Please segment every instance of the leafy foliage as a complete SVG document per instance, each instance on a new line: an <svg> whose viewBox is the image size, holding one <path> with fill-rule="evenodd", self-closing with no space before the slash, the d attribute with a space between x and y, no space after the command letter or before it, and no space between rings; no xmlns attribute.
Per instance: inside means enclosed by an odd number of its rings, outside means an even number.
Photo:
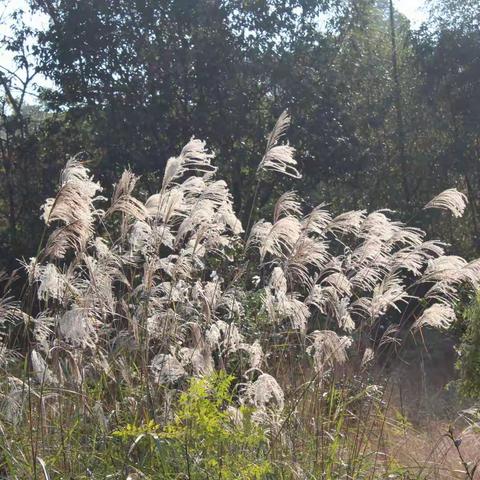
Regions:
<svg viewBox="0 0 480 480"><path fill-rule="evenodd" d="M468 195L470 206L463 221L453 228L448 219L441 222L442 235L466 256L475 254L479 225L476 189L478 169L478 30L465 13L473 9L471 0L433 2L430 26L414 31L404 17L395 11L391 26L388 2L366 0L241 2L234 0L219 2L132 2L86 1L81 3L30 1L33 11L47 16L48 28L38 33L22 22L20 13L12 21L14 27L8 46L17 56L19 70L46 75L56 86L42 90L40 107L9 107L16 98L16 78L6 72L2 87L1 186L4 201L0 205L3 255L11 267L16 258L32 256L36 250L35 239L42 233L35 206L54 189L55 172L65 159L83 149L89 153L97 175L109 186L126 166L141 174L141 187L147 194L153 192L167 159L193 135L206 139L218 156L221 175L231 187L236 211L244 224L251 212L255 170L264 152L261 147L266 129L287 106L296 125L290 135L301 157L304 176L300 193L307 202L327 201L339 209L391 207L415 218L415 223L430 231L440 228L434 216L422 213L421 207L438 192L457 185ZM291 186L292 178L259 185L253 218L264 217L278 193ZM393 37L395 41L397 76L393 75ZM29 42L36 44L29 55Z"/></svg>
<svg viewBox="0 0 480 480"><path fill-rule="evenodd" d="M267 440L265 433L252 419L253 409L243 406L236 408L230 392L233 378L221 372L201 379L191 379L189 388L180 395L179 406L175 414L175 420L167 426L161 437L171 441L177 446L173 464L175 475L188 471L191 479L208 477L251 480L263 478L272 470L266 456Z"/></svg>
<svg viewBox="0 0 480 480"><path fill-rule="evenodd" d="M469 397L476 398L480 397L480 300L478 296L476 300L467 308L463 314L465 318L466 329L462 336L459 346L459 358L457 365L460 372L459 388L463 394Z"/></svg>

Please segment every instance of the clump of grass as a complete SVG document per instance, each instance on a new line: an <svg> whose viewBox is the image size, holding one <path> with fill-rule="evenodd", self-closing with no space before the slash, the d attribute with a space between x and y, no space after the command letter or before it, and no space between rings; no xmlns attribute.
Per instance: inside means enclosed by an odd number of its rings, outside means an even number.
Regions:
<svg viewBox="0 0 480 480"><path fill-rule="evenodd" d="M353 211L334 216L323 204L304 214L301 199L292 191L278 197L271 220L254 219L255 198L246 232L235 214L227 183L217 179L212 155L201 140L191 139L178 156L169 159L157 193L144 200L134 196L137 178L130 170L123 173L109 201L100 195L102 188L79 157L70 160L61 174L58 192L42 206L47 234L36 257L22 263L29 277L20 303L5 295L1 303L3 330L11 332L1 350L5 373L2 385L2 470L7 478L123 478L148 478L163 468L165 479L179 474L191 478L261 478L275 475L285 478L384 478L393 468L383 453L385 392L366 381L369 368L398 346L409 332L448 327L454 320L458 288L474 290L480 279L480 263L446 254L443 242L426 239L425 233L390 217L390 211ZM264 157L259 164L257 190L274 173L300 178L293 147L281 142L291 119L284 113L269 136ZM465 206L465 196L451 188L426 205L461 215Z"/></svg>

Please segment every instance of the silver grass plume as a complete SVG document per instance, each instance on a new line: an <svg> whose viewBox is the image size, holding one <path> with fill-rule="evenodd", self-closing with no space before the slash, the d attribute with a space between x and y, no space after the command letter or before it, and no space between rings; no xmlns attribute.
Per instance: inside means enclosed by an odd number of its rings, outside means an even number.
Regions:
<svg viewBox="0 0 480 480"><path fill-rule="evenodd" d="M34 280L40 283L37 292L38 299L47 301L49 299L62 300L70 287L68 278L65 273L60 272L56 266L50 262L45 265L37 266L34 275L35 275Z"/></svg>
<svg viewBox="0 0 480 480"><path fill-rule="evenodd" d="M356 234L360 229L360 227L365 217L365 211L350 211L339 215L332 219L326 226L326 230L335 234L350 234L348 233Z"/></svg>
<svg viewBox="0 0 480 480"><path fill-rule="evenodd" d="M257 408L262 410L268 407L276 409L280 411L284 410L284 392L274 377L266 373L262 373L255 381L248 384L245 392L246 396L253 404Z"/></svg>
<svg viewBox="0 0 480 480"><path fill-rule="evenodd" d="M315 207L302 221L302 227L303 231L307 234L314 234L322 238L325 236L327 227L332 221L332 217L330 213L325 209L325 205L322 204Z"/></svg>
<svg viewBox="0 0 480 480"><path fill-rule="evenodd" d="M426 309L420 317L415 322L413 328L416 330L422 327L427 326L440 329L449 327L456 319L455 312L451 305L443 303L435 303Z"/></svg>
<svg viewBox="0 0 480 480"><path fill-rule="evenodd" d="M47 225L51 225L54 221L65 224L52 233L53 238L47 242L46 255L58 258L63 258L68 248L72 248L77 251L83 250L94 231L93 225L95 216L102 213L94 208L97 192L102 190L101 186L89 177L89 170L76 158L71 158L61 174L61 184L60 189L55 198L49 198L42 207L43 211L42 217Z"/></svg>
<svg viewBox="0 0 480 480"><path fill-rule="evenodd" d="M293 157L295 150L294 148L288 145L278 145L279 141L290 125L290 117L286 111L281 114L274 127L268 139L266 151L257 169L257 175L263 171L272 171L285 174L286 175L295 178L301 178L301 173L296 169L297 162Z"/></svg>
<svg viewBox="0 0 480 480"><path fill-rule="evenodd" d="M243 270L224 280L220 276L232 266L232 247L242 246L241 225L235 214L227 183L215 180L211 154L206 152L204 142L192 139L177 157L169 160L160 192L148 198L143 212L141 203L134 200L132 192L136 179L130 172L124 173L116 188L108 214L119 211L127 216L124 235L106 231L105 240L94 234L95 220L101 213L94 207L99 186L90 179L88 171L81 162L70 162L62 175L62 190L58 202L47 202L45 213L60 222L46 246L47 257L61 258L71 248L81 252L61 267L41 256L26 266L31 283L38 282L38 295L45 310L35 319L23 320L33 326L33 348L38 353L37 364L52 349L72 359L72 368L79 384L84 376L99 371L113 376L109 353L116 355L115 369L126 364L125 355L139 348L142 332L146 331L146 350L153 379L168 389L184 376L207 374L218 367L227 370L241 357L251 401L263 412L271 405L283 407L283 393L274 378L260 371L270 352L258 340L250 344L251 333L242 320L244 304L250 293L259 293L264 305L258 306L280 335L293 329L305 336L312 316L331 329L313 333L307 340L316 370L320 373L348 361L347 350L353 336L359 331L368 331L376 320L395 310L405 312L404 305L414 295L417 284L428 284L429 290L423 296L432 306L419 313L414 328L424 325L446 325L453 320L452 309L459 287L477 288L480 282L480 261L467 262L460 258L445 255L443 243L424 240L425 233L390 219L387 210L373 212L355 211L332 216L322 204L304 217L297 195L290 191L280 197L273 213L272 223L262 220L254 225L246 246L259 250L260 265L249 264L252 278L243 283ZM288 125L289 119L286 113L278 122L268 141L267 153L284 146L278 144ZM399 342L398 326L390 325L379 343ZM288 170L287 165L275 160L272 153L270 169ZM123 379L133 386L132 374L123 368ZM370 355L365 351L364 369Z"/></svg>
<svg viewBox="0 0 480 480"><path fill-rule="evenodd" d="M468 202L466 195L460 192L456 188L452 188L444 191L435 197L429 202L424 206L424 209L438 209L450 211L454 217L461 217L463 214L465 209Z"/></svg>
<svg viewBox="0 0 480 480"><path fill-rule="evenodd" d="M162 185L162 190L166 189L172 182L188 172L197 172L207 174L215 172L216 168L211 165L211 160L214 156L212 153L207 153L204 142L193 137L183 148L179 156L170 158L167 162Z"/></svg>
<svg viewBox="0 0 480 480"><path fill-rule="evenodd" d="M301 206L296 193L292 191L282 194L275 204L273 218L276 223L281 217L286 216L297 216L302 214Z"/></svg>
<svg viewBox="0 0 480 480"><path fill-rule="evenodd" d="M153 358L150 366L156 381L161 384L170 384L174 383L186 375L187 373L181 364L173 355L160 353Z"/></svg>
<svg viewBox="0 0 480 480"><path fill-rule="evenodd" d="M268 138L267 145L267 149L271 148L278 143L281 138L286 132L290 126L291 118L287 110L282 112Z"/></svg>
<svg viewBox="0 0 480 480"><path fill-rule="evenodd" d="M258 246L262 261L268 253L270 254L281 257L289 254L297 242L301 234L301 226L300 222L296 217L290 216L280 218L277 222L276 221L273 225L262 220L256 223L252 228L247 245L253 244Z"/></svg>
<svg viewBox="0 0 480 480"><path fill-rule="evenodd" d="M364 352L361 363L361 368L364 369L368 367L374 359L375 357L374 351L371 347L367 347Z"/></svg>
<svg viewBox="0 0 480 480"><path fill-rule="evenodd" d="M58 319L58 329L60 337L65 341L70 343L75 347L89 347L94 349L98 340L98 336L96 327L99 323L94 311L83 308L74 305L71 310L66 311L63 316Z"/></svg>
<svg viewBox="0 0 480 480"><path fill-rule="evenodd" d="M55 383L55 378L53 374L50 370L46 362L43 358L40 353L33 349L31 352L31 358L32 370L38 382L42 384L45 383Z"/></svg>
<svg viewBox="0 0 480 480"><path fill-rule="evenodd" d="M321 331L314 331L309 336L312 342L311 346L307 347L307 352L313 356L315 370L320 376L324 374L326 367L331 367L340 366L346 363L347 359L347 349L352 345L352 339L347 336L340 336L332 330L323 330Z"/></svg>
<svg viewBox="0 0 480 480"><path fill-rule="evenodd" d="M175 187L160 193L150 196L147 200L145 204L147 210L150 218L163 221L165 223L169 223L176 217L181 218L185 217L186 207L184 197L184 190L180 187Z"/></svg>
<svg viewBox="0 0 480 480"><path fill-rule="evenodd" d="M110 208L106 211L105 216L109 216L115 212L121 212L126 215L141 221L145 220L148 214L145 206L139 200L132 196L132 193L139 178L129 170L125 170L115 188L113 194Z"/></svg>

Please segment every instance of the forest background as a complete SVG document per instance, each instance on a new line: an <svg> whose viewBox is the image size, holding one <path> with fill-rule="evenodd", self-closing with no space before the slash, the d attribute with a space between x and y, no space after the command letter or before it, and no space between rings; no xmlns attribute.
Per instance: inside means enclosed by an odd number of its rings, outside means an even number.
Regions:
<svg viewBox="0 0 480 480"><path fill-rule="evenodd" d="M38 206L54 191L60 169L68 157L83 151L94 174L108 187L128 165L141 177L142 196L155 192L167 159L180 149L192 135L204 139L216 155L221 176L231 185L235 207L244 223L249 215L255 186L254 176L266 134L284 108L293 116L289 139L296 149L303 180L286 179L260 187L253 219L259 219L283 190L295 188L307 204L329 203L333 210L390 208L428 231L434 217L435 233L455 245L454 251L472 259L479 247L480 101L480 36L478 3L474 0L437 0L424 3L422 19L413 25L390 1L354 0L177 0L173 1L35 0L28 3L4 2L2 18L3 48L14 60L0 67L0 264L4 270L18 267L17 258L34 256L43 227ZM459 221L422 212L422 206L440 191L454 186L468 194L469 212Z"/></svg>

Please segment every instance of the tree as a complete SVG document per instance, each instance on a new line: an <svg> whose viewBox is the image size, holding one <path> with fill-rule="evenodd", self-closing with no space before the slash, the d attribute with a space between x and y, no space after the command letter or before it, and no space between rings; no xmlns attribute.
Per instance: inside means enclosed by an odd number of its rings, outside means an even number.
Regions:
<svg viewBox="0 0 480 480"><path fill-rule="evenodd" d="M456 182L462 185L467 192L470 208L469 216L464 228L457 234L462 236L464 248L471 250L479 247L480 235L479 201L477 185L480 179L478 160L480 156L480 61L478 55L480 44L480 32L478 28L478 11L472 12L472 2L466 0L461 2L433 2L432 7L432 26L420 32L417 38L417 58L424 74L422 90L429 116L434 123L434 130L431 135L436 144L434 161L442 177L439 182L452 184Z"/></svg>

